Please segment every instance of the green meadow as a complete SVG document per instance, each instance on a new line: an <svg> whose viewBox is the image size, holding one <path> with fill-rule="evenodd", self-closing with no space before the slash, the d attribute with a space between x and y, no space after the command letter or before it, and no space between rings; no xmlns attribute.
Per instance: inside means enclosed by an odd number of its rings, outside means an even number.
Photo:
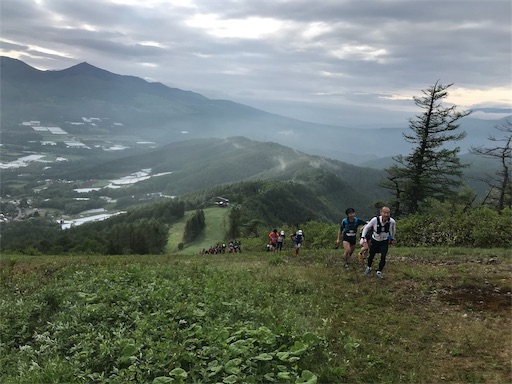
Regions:
<svg viewBox="0 0 512 384"><path fill-rule="evenodd" d="M203 249L207 249L211 246L225 242L222 240L226 231L226 221L229 210L225 208L212 207L214 208L207 208L203 210L205 216L206 228L196 241L190 244L188 244L181 250L179 249L179 245L182 241L183 234L186 222L196 212L192 211L187 211L184 216L171 226L170 231L170 235L168 240L167 249L167 254L197 254Z"/></svg>

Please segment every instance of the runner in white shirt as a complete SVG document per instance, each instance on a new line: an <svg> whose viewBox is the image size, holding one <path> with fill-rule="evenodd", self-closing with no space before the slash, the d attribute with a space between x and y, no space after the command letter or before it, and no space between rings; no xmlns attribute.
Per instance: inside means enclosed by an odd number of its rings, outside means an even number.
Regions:
<svg viewBox="0 0 512 384"><path fill-rule="evenodd" d="M364 239L369 231L373 231L371 241L368 262L365 272L366 275L371 275L372 271L371 267L375 256L377 253L381 254L380 262L377 270L376 277L383 279L382 271L385 265L389 245L393 243L396 232L396 223L394 219L389 216L391 212L389 207L382 207L380 211L380 216L373 217L364 228L361 235Z"/></svg>

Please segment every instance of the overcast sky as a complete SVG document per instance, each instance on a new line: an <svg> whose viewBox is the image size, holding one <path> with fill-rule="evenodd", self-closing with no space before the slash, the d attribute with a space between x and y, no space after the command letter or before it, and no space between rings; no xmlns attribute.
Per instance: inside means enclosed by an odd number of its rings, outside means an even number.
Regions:
<svg viewBox="0 0 512 384"><path fill-rule="evenodd" d="M315 122L341 125L376 124L382 126L407 125L407 118L418 112L411 99L439 80L443 84L453 83L447 101L465 109L477 107L512 107L512 67L511 0L169 0L1 0L1 55L19 59L39 69L61 70L85 61L95 66L117 74L137 76L169 86L197 92L213 99L228 99L278 114Z"/></svg>

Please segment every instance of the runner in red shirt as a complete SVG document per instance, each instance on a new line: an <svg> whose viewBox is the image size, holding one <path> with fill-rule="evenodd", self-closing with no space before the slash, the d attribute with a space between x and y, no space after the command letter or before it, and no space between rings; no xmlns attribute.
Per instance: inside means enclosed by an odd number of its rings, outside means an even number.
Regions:
<svg viewBox="0 0 512 384"><path fill-rule="evenodd" d="M279 235L277 229L274 229L273 231L269 233L269 243L271 247L270 246L270 251L275 251L276 247L277 247L277 243Z"/></svg>

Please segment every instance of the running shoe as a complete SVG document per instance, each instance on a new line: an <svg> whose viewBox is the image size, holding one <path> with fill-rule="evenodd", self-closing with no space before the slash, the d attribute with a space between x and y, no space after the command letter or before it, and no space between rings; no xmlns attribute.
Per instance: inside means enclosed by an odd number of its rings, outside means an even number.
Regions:
<svg viewBox="0 0 512 384"><path fill-rule="evenodd" d="M384 278L381 272L382 271L377 271L376 276L377 278L382 279Z"/></svg>

